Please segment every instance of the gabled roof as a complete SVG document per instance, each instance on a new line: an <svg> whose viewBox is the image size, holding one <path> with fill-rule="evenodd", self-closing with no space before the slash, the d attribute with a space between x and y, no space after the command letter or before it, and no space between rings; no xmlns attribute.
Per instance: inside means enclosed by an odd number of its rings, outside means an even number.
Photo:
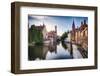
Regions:
<svg viewBox="0 0 100 76"><path fill-rule="evenodd" d="M79 30L81 31L85 29L85 27L89 27L88 26L87 24L84 24L80 26Z"/></svg>

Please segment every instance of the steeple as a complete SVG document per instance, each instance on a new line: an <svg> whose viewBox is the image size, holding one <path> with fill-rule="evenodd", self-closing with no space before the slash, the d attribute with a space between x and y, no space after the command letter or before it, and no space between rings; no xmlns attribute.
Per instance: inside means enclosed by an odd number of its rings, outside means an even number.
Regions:
<svg viewBox="0 0 100 76"><path fill-rule="evenodd" d="M74 41L75 39L75 24L73 19L72 27L73 39Z"/></svg>
<svg viewBox="0 0 100 76"><path fill-rule="evenodd" d="M75 30L75 26L74 19L72 25L72 30Z"/></svg>

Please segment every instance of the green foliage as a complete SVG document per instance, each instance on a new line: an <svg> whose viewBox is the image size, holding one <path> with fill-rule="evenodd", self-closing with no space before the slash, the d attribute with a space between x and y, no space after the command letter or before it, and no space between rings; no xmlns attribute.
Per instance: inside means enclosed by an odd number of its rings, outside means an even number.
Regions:
<svg viewBox="0 0 100 76"><path fill-rule="evenodd" d="M64 32L61 37L61 41L62 41L66 40L64 39L68 37L68 32Z"/></svg>
<svg viewBox="0 0 100 76"><path fill-rule="evenodd" d="M42 43L43 43L43 36L42 31L37 30L35 27L35 25L32 25L30 29L29 27L28 39L29 43L32 43L33 42L37 44Z"/></svg>

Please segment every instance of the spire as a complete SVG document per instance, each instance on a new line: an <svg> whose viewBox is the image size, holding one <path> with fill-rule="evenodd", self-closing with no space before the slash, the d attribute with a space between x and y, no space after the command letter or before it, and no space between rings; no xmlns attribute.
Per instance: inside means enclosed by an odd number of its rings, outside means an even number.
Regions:
<svg viewBox="0 0 100 76"><path fill-rule="evenodd" d="M73 19L73 24L71 25L75 25L75 24Z"/></svg>
<svg viewBox="0 0 100 76"><path fill-rule="evenodd" d="M72 27L73 31L75 28L75 24L73 19Z"/></svg>
<svg viewBox="0 0 100 76"><path fill-rule="evenodd" d="M72 28L73 36L73 40L75 40L75 24L73 19Z"/></svg>

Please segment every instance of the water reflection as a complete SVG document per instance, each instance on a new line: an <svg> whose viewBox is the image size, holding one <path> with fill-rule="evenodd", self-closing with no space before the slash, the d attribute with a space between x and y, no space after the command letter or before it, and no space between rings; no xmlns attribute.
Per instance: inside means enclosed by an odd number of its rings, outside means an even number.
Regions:
<svg viewBox="0 0 100 76"><path fill-rule="evenodd" d="M77 45L71 44L72 43L60 42L56 42L58 43L53 43L45 45L41 45L29 46L28 49L28 60L47 60L62 59L70 59L79 58L83 58L80 52L79 51L78 49L77 51Z"/></svg>

